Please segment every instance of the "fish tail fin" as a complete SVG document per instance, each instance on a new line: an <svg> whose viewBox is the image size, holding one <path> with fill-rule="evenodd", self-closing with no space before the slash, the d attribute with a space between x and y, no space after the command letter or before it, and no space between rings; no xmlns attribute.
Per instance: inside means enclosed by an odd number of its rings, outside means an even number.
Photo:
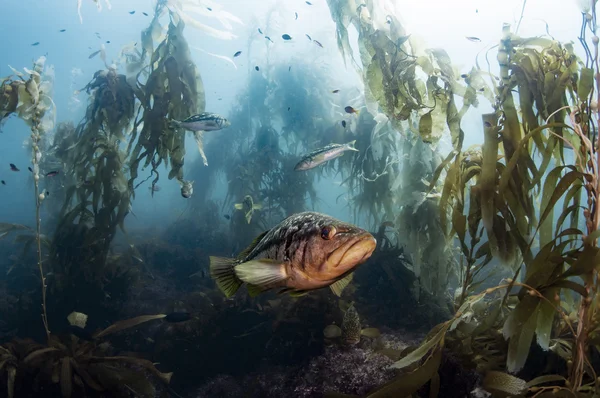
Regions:
<svg viewBox="0 0 600 398"><path fill-rule="evenodd" d="M355 112L357 116L359 115L360 111L360 110L355 109Z"/></svg>
<svg viewBox="0 0 600 398"><path fill-rule="evenodd" d="M172 128L176 128L181 126L181 122L177 120L171 119L168 122L169 127Z"/></svg>
<svg viewBox="0 0 600 398"><path fill-rule="evenodd" d="M355 146L356 140L352 140L354 141L351 141L346 144L348 148L348 149L359 152L359 150L355 148Z"/></svg>
<svg viewBox="0 0 600 398"><path fill-rule="evenodd" d="M236 260L231 258L227 258L210 256L210 274L219 288L228 298L234 295L243 283L236 275L234 269L234 265L236 264Z"/></svg>
<svg viewBox="0 0 600 398"><path fill-rule="evenodd" d="M248 211L245 215L246 220L248 224L250 224L253 212L253 210L249 210L251 211Z"/></svg>
<svg viewBox="0 0 600 398"><path fill-rule="evenodd" d="M243 208L243 204L241 203L236 203L235 205L234 203L234 208L238 210L241 210Z"/></svg>

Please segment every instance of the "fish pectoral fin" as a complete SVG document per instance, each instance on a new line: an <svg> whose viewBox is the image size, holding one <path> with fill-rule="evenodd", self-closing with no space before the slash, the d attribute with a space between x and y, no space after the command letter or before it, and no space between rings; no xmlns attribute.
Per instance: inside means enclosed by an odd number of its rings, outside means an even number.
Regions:
<svg viewBox="0 0 600 398"><path fill-rule="evenodd" d="M236 276L242 281L248 284L264 288L268 286L288 279L285 263L269 259L261 259L257 260L253 260L239 264L234 268Z"/></svg>
<svg viewBox="0 0 600 398"><path fill-rule="evenodd" d="M264 292L267 289L264 289L259 286L248 284L247 285L247 290L250 297L255 297Z"/></svg>
<svg viewBox="0 0 600 398"><path fill-rule="evenodd" d="M252 210L261 210L263 208L262 204L255 203L257 204L253 204L252 208L254 209Z"/></svg>
<svg viewBox="0 0 600 398"><path fill-rule="evenodd" d="M351 273L331 285L330 284L330 288L335 295L339 297L340 297L342 293L344 288L349 285L353 278L353 273Z"/></svg>
<svg viewBox="0 0 600 398"><path fill-rule="evenodd" d="M238 210L241 210L243 208L243 204L241 203L236 203L235 205L234 203L234 208Z"/></svg>
<svg viewBox="0 0 600 398"><path fill-rule="evenodd" d="M301 291L293 290L289 292L289 296L292 297L299 297L307 295L310 291Z"/></svg>
<svg viewBox="0 0 600 398"><path fill-rule="evenodd" d="M295 290L291 288L283 288L277 292L279 295L288 294L291 296L289 297L298 297L303 296L309 293L309 291L301 291Z"/></svg>
<svg viewBox="0 0 600 398"><path fill-rule="evenodd" d="M227 258L210 256L210 274L219 288L228 298L234 295L243 283L236 275L235 268L236 260L231 258Z"/></svg>

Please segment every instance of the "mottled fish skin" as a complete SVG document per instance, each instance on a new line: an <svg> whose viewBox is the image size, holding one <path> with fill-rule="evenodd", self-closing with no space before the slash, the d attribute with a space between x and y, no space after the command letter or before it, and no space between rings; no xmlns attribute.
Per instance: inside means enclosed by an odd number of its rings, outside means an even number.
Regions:
<svg viewBox="0 0 600 398"><path fill-rule="evenodd" d="M335 158L342 156L345 151L358 151L353 147L354 141L344 144L331 144L316 150L304 156L299 163L295 166L294 170L299 171L309 170Z"/></svg>
<svg viewBox="0 0 600 398"><path fill-rule="evenodd" d="M304 212L290 216L265 234L258 244L244 257L238 259L239 263L257 259L266 258L286 263L286 271L290 278L280 283L267 288L285 287L298 291L309 290L328 286L345 276L370 257L376 245L376 240L370 233L352 224L346 223L324 214L313 212ZM349 267L334 266L328 261L333 259L332 254L338 250L348 253L350 248L361 244L371 246L366 250L362 250L364 257L359 259ZM321 237L323 229L335 227L337 232L333 239L326 240Z"/></svg>
<svg viewBox="0 0 600 398"><path fill-rule="evenodd" d="M361 326L360 319L358 313L352 304L346 311L343 319L341 328L342 332L342 343L349 345L354 345L359 343L361 334Z"/></svg>
<svg viewBox="0 0 600 398"><path fill-rule="evenodd" d="M224 128L229 127L231 124L227 119L217 114L206 112L191 116L183 121L172 121L178 126L184 128L191 131L213 131L220 130Z"/></svg>

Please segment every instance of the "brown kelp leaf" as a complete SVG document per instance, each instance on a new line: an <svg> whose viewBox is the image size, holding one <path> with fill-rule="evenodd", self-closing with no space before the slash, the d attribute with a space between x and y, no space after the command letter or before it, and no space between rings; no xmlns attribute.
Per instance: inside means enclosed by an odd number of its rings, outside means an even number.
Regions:
<svg viewBox="0 0 600 398"><path fill-rule="evenodd" d="M163 373L158 370L151 361L145 359L123 356L114 356L112 357L91 357L90 360L92 362L104 362L109 361L124 362L129 363L146 368L148 370L158 377L162 381L168 385L173 374L172 372L167 373Z"/></svg>
<svg viewBox="0 0 600 398"><path fill-rule="evenodd" d="M165 318L168 315L164 314L158 314L156 315L145 315L117 322L103 330L93 335L94 339L100 338L105 336L116 332L134 327L138 325L152 320Z"/></svg>
<svg viewBox="0 0 600 398"><path fill-rule="evenodd" d="M564 222L567 218L567 217L572 216L576 213L584 208L578 204L574 204L564 209L563 211L558 218L556 224L555 228L554 235L558 235L561 228ZM565 199L565 204L569 204L568 203ZM578 187L581 188L581 186Z"/></svg>
<svg viewBox="0 0 600 398"><path fill-rule="evenodd" d="M432 111L430 111L421 116L419 123L419 133L423 141L430 142L432 139L432 130L433 126L432 115L431 116Z"/></svg>
<svg viewBox="0 0 600 398"><path fill-rule="evenodd" d="M541 222L538 228L540 233L540 245L543 246L552 240L553 211L553 207L548 209L548 204L557 186L558 180L561 175L564 168L562 167L557 167L549 172L545 179L542 194L540 209L547 209L547 216L545 220Z"/></svg>
<svg viewBox="0 0 600 398"><path fill-rule="evenodd" d="M586 102L587 98L592 90L593 86L593 82L594 70L591 68L581 68L580 72L577 90L578 97L580 102Z"/></svg>
<svg viewBox="0 0 600 398"><path fill-rule="evenodd" d="M497 371L488 371L486 374L482 383L482 387L489 392L502 392L511 395L517 395L526 392L527 388L526 381L506 373Z"/></svg>
<svg viewBox="0 0 600 398"><path fill-rule="evenodd" d="M438 332L426 342L421 344L418 348L410 353L405 357L391 365L391 368L401 369L406 367L412 364L417 361L421 360L431 349L439 345L443 345L443 339L448 329L451 325L451 321L449 321L442 324Z"/></svg>
<svg viewBox="0 0 600 398"><path fill-rule="evenodd" d="M584 285L568 280L559 280L559 281L552 283L551 287L564 288L572 290L575 292L580 294L584 298L588 296L588 293Z"/></svg>
<svg viewBox="0 0 600 398"><path fill-rule="evenodd" d="M541 301L538 307L538 311L536 331L537 342L542 349L546 351L548 350L550 344L551 332L556 313L553 306L548 301ZM547 299L552 300L556 292L558 295L559 289L554 288L544 290L544 295ZM554 284L553 287L557 287Z"/></svg>
<svg viewBox="0 0 600 398"><path fill-rule="evenodd" d="M14 366L10 366L8 367L7 368L7 392L8 398L14 398L14 391L16 375L16 369Z"/></svg>
<svg viewBox="0 0 600 398"><path fill-rule="evenodd" d="M105 390L104 387L99 384L90 374L85 368L80 367L76 361L72 359L71 363L76 374L78 374L85 383L86 386L91 388L96 391L100 392Z"/></svg>
<svg viewBox="0 0 600 398"><path fill-rule="evenodd" d="M64 398L70 398L72 394L72 385L73 377L71 364L70 357L62 357L61 360L61 368L60 383L61 393Z"/></svg>
<svg viewBox="0 0 600 398"><path fill-rule="evenodd" d="M401 350L390 348L384 348L376 351L374 351L378 354L383 355L394 361L396 361L400 360L403 354L403 350Z"/></svg>
<svg viewBox="0 0 600 398"><path fill-rule="evenodd" d="M493 113L482 115L484 130L484 139L482 169L477 191L480 195L481 205L482 221L488 235L491 250L494 255L497 251L497 243L493 231L494 216L496 212L495 200L496 166L498 150L498 138L497 115Z"/></svg>
<svg viewBox="0 0 600 398"><path fill-rule="evenodd" d="M569 277L583 275L589 272L600 265L600 251L599 247L589 246L586 245L581 252L577 255L577 261L567 270L561 275L561 279L565 279Z"/></svg>
<svg viewBox="0 0 600 398"><path fill-rule="evenodd" d="M60 359L53 364L51 377L52 383L57 384L60 382L60 378L62 365Z"/></svg>
<svg viewBox="0 0 600 398"><path fill-rule="evenodd" d="M515 372L522 369L528 356L531 343L536 329L537 309L540 299L529 295L525 295L512 312L508 315L503 328L503 334L505 338L510 339L507 360L507 368L509 372Z"/></svg>
<svg viewBox="0 0 600 398"><path fill-rule="evenodd" d="M567 380L565 378L564 376L556 375L543 375L545 376L540 376L533 379L526 383L527 388L535 386L546 383L559 381L563 382Z"/></svg>
<svg viewBox="0 0 600 398"><path fill-rule="evenodd" d="M26 356L23 360L24 364L28 364L44 355L57 351L58 351L58 349L53 347L48 347L46 348L39 349L37 350L32 352Z"/></svg>
<svg viewBox="0 0 600 398"><path fill-rule="evenodd" d="M418 367L415 371L399 376L368 394L366 398L384 398L407 397L414 393L437 374L442 358L442 347L436 347L424 364Z"/></svg>
<svg viewBox="0 0 600 398"><path fill-rule="evenodd" d="M558 201L569 188L575 183L583 180L583 173L579 172L572 166L562 166L559 168L569 168L573 170L565 174L560 180L553 191L549 194L552 196L547 200L545 208L543 205L544 210L539 220L538 230L543 223L550 214L555 205ZM550 223L550 228L552 227Z"/></svg>

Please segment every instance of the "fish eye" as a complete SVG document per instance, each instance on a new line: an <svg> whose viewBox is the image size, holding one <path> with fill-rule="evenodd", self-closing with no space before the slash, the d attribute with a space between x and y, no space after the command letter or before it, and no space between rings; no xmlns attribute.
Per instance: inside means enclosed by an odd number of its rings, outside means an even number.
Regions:
<svg viewBox="0 0 600 398"><path fill-rule="evenodd" d="M324 226L321 231L321 235L322 239L327 240L329 240L333 238L337 232L335 227L331 226Z"/></svg>

